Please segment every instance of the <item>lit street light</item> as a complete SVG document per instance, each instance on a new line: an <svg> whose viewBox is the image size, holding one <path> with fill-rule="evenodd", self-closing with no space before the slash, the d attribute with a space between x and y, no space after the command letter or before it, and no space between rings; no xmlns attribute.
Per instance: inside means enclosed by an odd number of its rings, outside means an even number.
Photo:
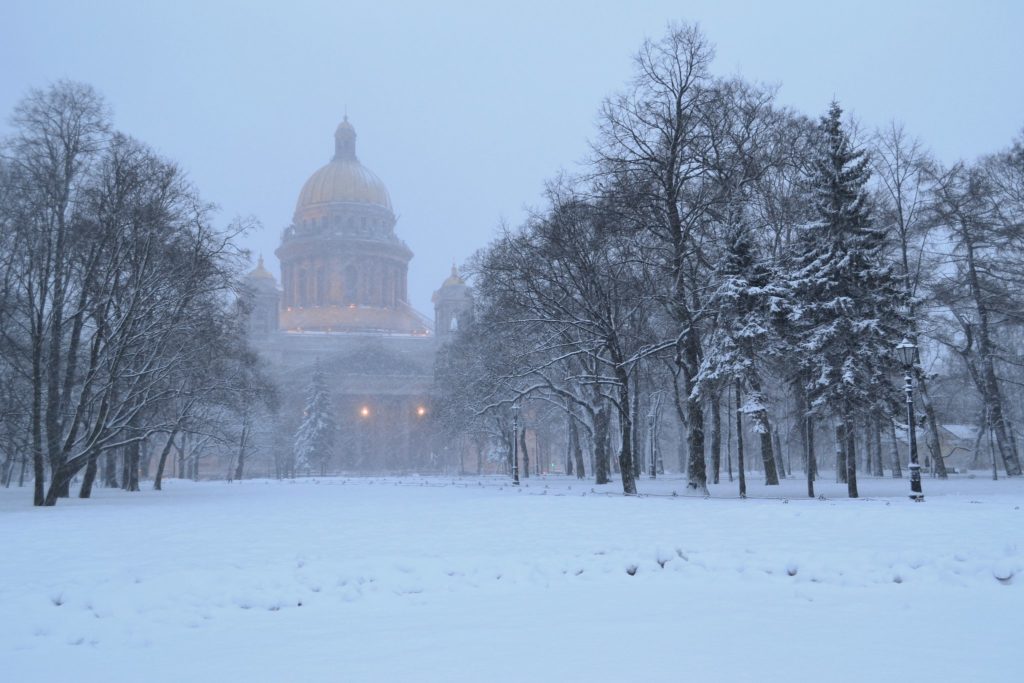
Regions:
<svg viewBox="0 0 1024 683"><path fill-rule="evenodd" d="M905 390L907 406L907 417L910 457L911 499L917 502L923 502L924 498L922 490L920 467L918 460L916 433L916 424L913 397L912 372L916 358L917 346L905 337L896 348L898 360L902 363L905 374Z"/></svg>

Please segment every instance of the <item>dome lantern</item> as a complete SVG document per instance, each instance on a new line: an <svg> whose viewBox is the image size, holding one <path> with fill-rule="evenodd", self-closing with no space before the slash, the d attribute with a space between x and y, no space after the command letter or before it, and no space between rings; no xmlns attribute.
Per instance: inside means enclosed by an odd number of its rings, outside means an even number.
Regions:
<svg viewBox="0 0 1024 683"><path fill-rule="evenodd" d="M334 161L357 161L355 149L356 137L356 133L354 127L350 124L346 114L343 120L336 129L335 136L335 154L333 158Z"/></svg>
<svg viewBox="0 0 1024 683"><path fill-rule="evenodd" d="M258 286L262 285L276 290L276 281L274 277L265 267L262 254L259 254L257 266L246 275L247 279L252 283Z"/></svg>

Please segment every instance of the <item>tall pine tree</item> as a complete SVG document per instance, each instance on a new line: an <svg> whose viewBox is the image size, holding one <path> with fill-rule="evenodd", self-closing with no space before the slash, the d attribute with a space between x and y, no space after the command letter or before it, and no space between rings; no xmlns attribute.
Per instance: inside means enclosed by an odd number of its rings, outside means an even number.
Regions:
<svg viewBox="0 0 1024 683"><path fill-rule="evenodd" d="M754 430L759 436L766 485L779 485L779 477L774 456L767 400L763 387L762 368L775 352L774 318L779 311L782 294L775 284L772 270L758 253L748 227L742 222L728 229L720 266L715 274L718 285L711 297L710 308L715 311L715 326L707 345L698 380L699 390L709 393L716 387L732 386L744 396L739 409L752 418Z"/></svg>
<svg viewBox="0 0 1024 683"><path fill-rule="evenodd" d="M893 348L907 331L905 292L885 254L886 236L872 221L866 186L870 173L866 153L854 149L841 121L842 110L835 101L820 122L820 149L813 168L814 205L817 219L802 229L787 282L790 304L790 326L812 413L835 417L839 475L847 481L849 497L857 497L855 442L855 421L877 405L879 396L892 392Z"/></svg>
<svg viewBox="0 0 1024 683"><path fill-rule="evenodd" d="M296 434L294 445L297 471L317 471L324 476L332 456L336 429L330 398L319 360L315 364L312 380L308 390L306 403L303 415L303 420Z"/></svg>

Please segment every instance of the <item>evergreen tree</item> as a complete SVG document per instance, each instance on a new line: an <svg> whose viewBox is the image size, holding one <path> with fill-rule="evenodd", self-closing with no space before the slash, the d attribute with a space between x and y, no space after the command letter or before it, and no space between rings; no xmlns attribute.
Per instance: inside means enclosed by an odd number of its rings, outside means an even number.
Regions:
<svg viewBox="0 0 1024 683"><path fill-rule="evenodd" d="M699 390L709 393L712 386L723 387L733 384L744 397L738 409L752 418L755 432L759 435L766 485L779 485L779 478L773 451L769 414L762 378L762 369L774 350L774 318L780 310L781 292L775 284L772 270L757 251L749 230L744 223L729 229L716 278L719 284L711 298L710 308L715 311L715 327L705 353L698 381Z"/></svg>
<svg viewBox="0 0 1024 683"><path fill-rule="evenodd" d="M850 497L857 497L855 442L855 418L877 406L879 397L892 392L893 348L908 329L904 313L907 298L890 263L885 259L886 235L873 224L865 187L870 175L866 153L854 149L842 124L840 107L835 101L820 123L820 150L814 164L812 181L817 219L802 229L788 279L790 322L796 358L800 363L810 410L817 415L829 414L837 418L838 472L847 482Z"/></svg>
<svg viewBox="0 0 1024 683"><path fill-rule="evenodd" d="M322 476L326 474L327 466L332 456L334 441L336 433L336 426L332 412L331 402L319 360L316 360L312 380L308 390L303 420L296 434L295 441L296 471L318 470Z"/></svg>

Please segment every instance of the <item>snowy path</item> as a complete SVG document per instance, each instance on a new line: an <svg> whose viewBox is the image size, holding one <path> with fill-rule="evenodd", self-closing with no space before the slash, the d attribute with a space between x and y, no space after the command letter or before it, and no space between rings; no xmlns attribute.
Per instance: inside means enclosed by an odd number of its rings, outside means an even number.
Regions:
<svg viewBox="0 0 1024 683"><path fill-rule="evenodd" d="M1024 482L958 478L945 482L925 479L926 504L916 505L905 498L906 481L863 479L861 500L846 500L836 485L819 485L829 500L800 499L801 482L788 480L772 497L748 500L671 497L685 488L679 479L641 480L640 490L666 495L630 499L594 494L594 486L562 478L532 479L519 491L494 478L211 483L172 482L164 493L101 491L96 501L65 501L51 510L28 509L27 490L0 490L0 659L4 681L380 681L716 680L1019 680L1019 647L1024 614ZM729 496L734 486L722 484L712 494ZM772 491L754 480L752 494Z"/></svg>

